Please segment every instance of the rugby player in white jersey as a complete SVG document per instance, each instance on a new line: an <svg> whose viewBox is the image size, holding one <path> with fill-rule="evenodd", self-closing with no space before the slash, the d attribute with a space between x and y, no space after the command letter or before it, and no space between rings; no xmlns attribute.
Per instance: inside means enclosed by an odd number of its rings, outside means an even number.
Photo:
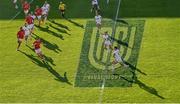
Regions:
<svg viewBox="0 0 180 104"><path fill-rule="evenodd" d="M114 59L112 63L112 71L114 74L114 66L119 63L125 67L129 67L129 65L125 64L125 63L121 57L119 53L119 49L116 47L114 47L113 54Z"/></svg>
<svg viewBox="0 0 180 104"><path fill-rule="evenodd" d="M18 9L17 0L13 0L13 2L15 9Z"/></svg>
<svg viewBox="0 0 180 104"><path fill-rule="evenodd" d="M104 42L103 40L104 46L104 48L108 50L109 53L111 48L112 49L113 49L112 46L112 44L109 37L108 31L107 31L103 34L102 35L103 38Z"/></svg>
<svg viewBox="0 0 180 104"><path fill-rule="evenodd" d="M26 22L22 28L24 30L25 34L24 37L25 35L25 41L27 45L27 41L30 34L30 29L28 28L28 24Z"/></svg>
<svg viewBox="0 0 180 104"><path fill-rule="evenodd" d="M98 32L101 28L101 26L102 22L101 24L102 20L101 14L100 16L97 12L95 18L96 25L98 29Z"/></svg>
<svg viewBox="0 0 180 104"><path fill-rule="evenodd" d="M29 29L30 33L28 37L31 39L31 34L33 33L34 27L34 20L36 17L33 13L32 11L31 14L30 12L26 18L27 28Z"/></svg>
<svg viewBox="0 0 180 104"><path fill-rule="evenodd" d="M91 12L93 12L93 10L96 12L100 9L98 4L98 0L92 0L92 7Z"/></svg>
<svg viewBox="0 0 180 104"><path fill-rule="evenodd" d="M44 24L47 19L50 8L50 5L46 0L44 4L41 8L42 10L42 20Z"/></svg>

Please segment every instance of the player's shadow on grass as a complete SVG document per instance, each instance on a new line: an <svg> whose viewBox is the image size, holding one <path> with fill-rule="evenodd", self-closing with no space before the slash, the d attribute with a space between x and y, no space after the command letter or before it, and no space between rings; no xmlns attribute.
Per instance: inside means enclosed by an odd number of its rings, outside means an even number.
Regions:
<svg viewBox="0 0 180 104"><path fill-rule="evenodd" d="M126 23L126 21L121 19L117 19L116 21L126 25L129 25L127 21Z"/></svg>
<svg viewBox="0 0 180 104"><path fill-rule="evenodd" d="M61 29L56 27L51 24L49 24L50 27L58 31L59 32L67 34L68 35L72 35L70 34L66 31L67 30Z"/></svg>
<svg viewBox="0 0 180 104"><path fill-rule="evenodd" d="M140 69L135 66L134 66L128 62L125 62L128 66L129 64L130 70L133 74L135 74L135 70L136 71L144 75L148 75L146 73L141 71Z"/></svg>
<svg viewBox="0 0 180 104"><path fill-rule="evenodd" d="M50 34L63 40L64 40L63 36L62 35L55 32L51 30L50 31L48 26L44 28L44 27L39 26L35 25L35 27L36 27L41 30L41 31L46 32Z"/></svg>
<svg viewBox="0 0 180 104"><path fill-rule="evenodd" d="M127 42L124 42L115 38L111 36L110 35L110 39L116 42L121 45L126 46L124 47L129 47L130 48Z"/></svg>
<svg viewBox="0 0 180 104"><path fill-rule="evenodd" d="M68 18L66 18L66 20L78 27L83 28L84 30L84 26L83 25L72 20Z"/></svg>
<svg viewBox="0 0 180 104"><path fill-rule="evenodd" d="M50 65L57 66L54 64L54 60L52 58L45 55L44 54L45 60L50 63L52 64ZM26 45L28 48L34 52L34 49L31 47L27 45Z"/></svg>
<svg viewBox="0 0 180 104"><path fill-rule="evenodd" d="M55 80L62 82L64 82L70 85L72 85L69 81L67 77L66 71L64 74L64 76L62 76L56 71L50 66L52 65L48 65L50 64L46 61L43 61L43 62L38 59L37 60L37 56L33 56L31 53L31 55L24 53L26 52L18 51L20 52L26 56L30 59L31 59L33 63L39 66L47 69L55 78Z"/></svg>
<svg viewBox="0 0 180 104"><path fill-rule="evenodd" d="M120 76L121 78L131 83L137 84L140 88L150 93L151 94L152 94L162 99L165 99L163 96L159 95L158 91L154 88L149 86L142 82L138 79L134 70L138 71L139 72L144 75L148 75L147 74L143 72L134 66L127 62L124 62L129 65L130 69L131 73L132 71L133 76L133 80L129 80L122 76Z"/></svg>
<svg viewBox="0 0 180 104"><path fill-rule="evenodd" d="M126 79L125 77L121 76L121 78L131 83L137 84L140 88L150 93L151 94L152 94L162 99L166 99L162 96L161 96L155 88L149 86L142 82L135 76L133 81L131 80Z"/></svg>
<svg viewBox="0 0 180 104"><path fill-rule="evenodd" d="M54 24L58 26L67 30L70 31L70 29L68 28L69 27L62 24L58 23L53 20L49 20L49 19L47 20Z"/></svg>
<svg viewBox="0 0 180 104"><path fill-rule="evenodd" d="M35 39L40 38L42 40L43 44L43 46L50 50L51 50L57 53L62 52L62 51L57 44L53 43L50 42L40 37L35 34L34 33L32 37ZM35 37L34 38L34 36L35 36Z"/></svg>

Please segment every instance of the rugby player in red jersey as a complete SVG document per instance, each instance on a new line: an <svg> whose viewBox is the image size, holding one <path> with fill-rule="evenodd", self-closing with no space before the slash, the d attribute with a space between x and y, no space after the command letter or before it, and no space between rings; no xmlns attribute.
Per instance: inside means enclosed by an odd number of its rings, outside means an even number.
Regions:
<svg viewBox="0 0 180 104"><path fill-rule="evenodd" d="M35 16L31 13L32 14L29 13L25 20L28 25L27 28L28 28L30 32L30 37L32 33L33 33L34 27L34 22Z"/></svg>
<svg viewBox="0 0 180 104"><path fill-rule="evenodd" d="M24 38L25 32L21 26L20 29L17 34L18 44L17 51L19 51L19 48Z"/></svg>
<svg viewBox="0 0 180 104"><path fill-rule="evenodd" d="M42 19L41 20L42 12L43 12L41 8L38 7L40 6L36 6L35 12L35 16L36 15L39 22L39 26L40 26Z"/></svg>
<svg viewBox="0 0 180 104"><path fill-rule="evenodd" d="M23 9L26 16L27 15L30 9L30 4L26 1L24 1L23 5Z"/></svg>
<svg viewBox="0 0 180 104"><path fill-rule="evenodd" d="M33 44L36 55L37 54L40 59L44 61L44 58L45 60L43 53L42 55L41 47L42 46L40 46L42 42L40 41L42 40L38 39L36 40L35 40Z"/></svg>

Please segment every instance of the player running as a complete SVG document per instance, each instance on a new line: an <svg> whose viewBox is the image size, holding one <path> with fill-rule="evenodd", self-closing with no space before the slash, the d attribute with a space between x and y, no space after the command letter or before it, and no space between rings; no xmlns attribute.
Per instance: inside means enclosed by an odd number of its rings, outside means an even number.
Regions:
<svg viewBox="0 0 180 104"><path fill-rule="evenodd" d="M112 63L112 71L114 74L114 66L118 63L119 63L125 67L129 67L129 65L126 65L121 57L119 53L119 49L116 47L114 47L113 55L114 59L114 61Z"/></svg>
<svg viewBox="0 0 180 104"><path fill-rule="evenodd" d="M41 43L42 43L40 39L36 39L38 40L35 40L33 44L35 52L42 61L44 61L44 58L45 60L43 53L42 55L41 46L40 48Z"/></svg>
<svg viewBox="0 0 180 104"><path fill-rule="evenodd" d="M42 11L42 20L44 24L47 19L50 8L50 3L49 5L47 1L45 1L44 5L41 7Z"/></svg>
<svg viewBox="0 0 180 104"><path fill-rule="evenodd" d="M28 24L26 22L22 28L23 29L25 33L25 38L26 44L27 46L27 42L29 35L30 37L30 31L28 27Z"/></svg>
<svg viewBox="0 0 180 104"><path fill-rule="evenodd" d="M30 8L30 4L26 1L25 0L23 4L23 8L25 15L26 17L29 12Z"/></svg>
<svg viewBox="0 0 180 104"><path fill-rule="evenodd" d="M60 2L59 7L59 9L63 18L65 18L65 13L66 5L62 2Z"/></svg>
<svg viewBox="0 0 180 104"><path fill-rule="evenodd" d="M96 25L98 29L98 32L101 28L101 24L102 20L101 14L100 16L97 12L95 18Z"/></svg>
<svg viewBox="0 0 180 104"><path fill-rule="evenodd" d="M92 6L91 11L92 13L94 9L95 13L97 13L99 9L100 9L98 4L98 0L92 0Z"/></svg>
<svg viewBox="0 0 180 104"><path fill-rule="evenodd" d="M13 0L13 2L15 9L18 9L17 0Z"/></svg>
<svg viewBox="0 0 180 104"><path fill-rule="evenodd" d="M40 27L42 19L41 17L42 15L42 10L43 9L39 8L39 6L36 6L35 13L36 16L39 22L38 26L39 25Z"/></svg>
<svg viewBox="0 0 180 104"><path fill-rule="evenodd" d="M110 40L108 32L106 31L102 36L104 40L103 44L104 42L104 48L108 50L109 53L111 48L112 50L113 48L112 49L112 44Z"/></svg>
<svg viewBox="0 0 180 104"><path fill-rule="evenodd" d="M17 34L18 45L17 50L18 52L19 50L19 49L24 38L25 32L22 28L21 26L20 29Z"/></svg>
<svg viewBox="0 0 180 104"><path fill-rule="evenodd" d="M26 22L28 26L26 27L28 28L30 32L29 37L30 37L33 32L34 28L34 19L36 18L35 15L33 15L32 11L30 15L30 12L26 18Z"/></svg>

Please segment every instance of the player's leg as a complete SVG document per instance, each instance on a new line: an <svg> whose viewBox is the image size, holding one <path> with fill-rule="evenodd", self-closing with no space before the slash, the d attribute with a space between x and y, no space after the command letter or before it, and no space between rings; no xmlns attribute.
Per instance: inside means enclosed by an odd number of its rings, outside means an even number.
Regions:
<svg viewBox="0 0 180 104"><path fill-rule="evenodd" d="M94 5L92 5L91 11L92 13L94 9Z"/></svg>
<svg viewBox="0 0 180 104"><path fill-rule="evenodd" d="M44 60L44 55L42 53L40 48L38 49L35 50L35 51L38 56L41 60Z"/></svg>
<svg viewBox="0 0 180 104"><path fill-rule="evenodd" d="M25 35L25 43L27 46L28 36L28 35Z"/></svg>
<svg viewBox="0 0 180 104"><path fill-rule="evenodd" d="M98 30L100 30L100 26L98 22L97 26Z"/></svg>
<svg viewBox="0 0 180 104"><path fill-rule="evenodd" d="M96 4L95 3L94 8L95 13L98 13L98 5Z"/></svg>
<svg viewBox="0 0 180 104"><path fill-rule="evenodd" d="M108 50L109 53L112 48L113 50L112 45L110 42L110 41L108 41L107 46L108 46L107 50Z"/></svg>
<svg viewBox="0 0 180 104"><path fill-rule="evenodd" d="M64 19L65 16L65 10L61 10L61 14Z"/></svg>
<svg viewBox="0 0 180 104"><path fill-rule="evenodd" d="M43 23L45 23L47 19L48 14L45 14L43 19Z"/></svg>
<svg viewBox="0 0 180 104"><path fill-rule="evenodd" d="M111 43L110 46L109 46L112 51L113 49L113 47Z"/></svg>
<svg viewBox="0 0 180 104"><path fill-rule="evenodd" d="M41 20L44 25L45 19L45 14L43 14Z"/></svg>
<svg viewBox="0 0 180 104"><path fill-rule="evenodd" d="M18 39L18 43L17 50L18 52L21 45L22 41L22 39Z"/></svg>
<svg viewBox="0 0 180 104"><path fill-rule="evenodd" d="M30 32L28 37L31 41L33 39L31 38L34 30L34 24L30 24L31 25L28 25L29 32Z"/></svg>
<svg viewBox="0 0 180 104"><path fill-rule="evenodd" d="M13 2L15 9L18 9L17 0L13 0Z"/></svg>
<svg viewBox="0 0 180 104"><path fill-rule="evenodd" d="M112 65L112 72L114 75L115 66L118 62L115 60L117 59L113 60Z"/></svg>
<svg viewBox="0 0 180 104"><path fill-rule="evenodd" d="M109 0L107 0L107 4L109 4Z"/></svg>
<svg viewBox="0 0 180 104"><path fill-rule="evenodd" d="M41 24L41 20L42 22L41 16L37 16L38 20L38 24L40 27Z"/></svg>
<svg viewBox="0 0 180 104"><path fill-rule="evenodd" d="M100 30L100 26L98 21L96 24L98 30Z"/></svg>

